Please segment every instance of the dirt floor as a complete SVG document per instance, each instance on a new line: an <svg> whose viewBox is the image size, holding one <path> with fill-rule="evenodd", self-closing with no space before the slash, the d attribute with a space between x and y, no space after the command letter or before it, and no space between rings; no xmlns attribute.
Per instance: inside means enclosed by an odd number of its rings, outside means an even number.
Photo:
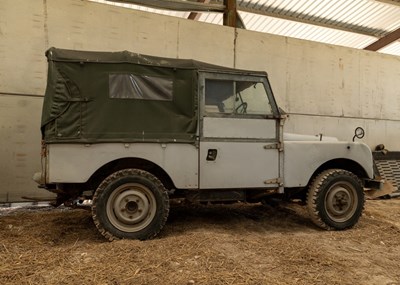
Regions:
<svg viewBox="0 0 400 285"><path fill-rule="evenodd" d="M259 204L213 205L206 206L198 205L172 206L169 219L159 238L148 241L123 241L107 242L98 233L92 221L89 211L78 209L4 209L0 212L0 284L108 284L112 285L127 284L339 284L388 285L400 284L400 199L367 201L365 213L356 227L346 231L322 231L312 225L304 208L298 205L289 205L277 208L263 206Z"/></svg>

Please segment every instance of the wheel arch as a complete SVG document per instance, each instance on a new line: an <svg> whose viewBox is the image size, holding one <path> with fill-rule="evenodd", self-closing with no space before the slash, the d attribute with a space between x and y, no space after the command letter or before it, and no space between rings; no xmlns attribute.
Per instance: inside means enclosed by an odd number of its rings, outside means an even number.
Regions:
<svg viewBox="0 0 400 285"><path fill-rule="evenodd" d="M170 176L163 168L156 164L148 160L142 158L132 157L127 157L125 158L120 158L109 162L105 164L96 170L90 177L87 183L95 190L105 178L111 174L120 170L128 168L134 168L146 171L152 174L158 178L163 184L166 189L176 188Z"/></svg>
<svg viewBox="0 0 400 285"><path fill-rule="evenodd" d="M322 172L329 169L341 169L346 170L356 175L360 179L364 178L368 178L368 175L365 169L358 163L350 159L341 158L337 159L333 159L328 161L324 163L316 169L310 178L308 182L308 186L309 186L316 176Z"/></svg>

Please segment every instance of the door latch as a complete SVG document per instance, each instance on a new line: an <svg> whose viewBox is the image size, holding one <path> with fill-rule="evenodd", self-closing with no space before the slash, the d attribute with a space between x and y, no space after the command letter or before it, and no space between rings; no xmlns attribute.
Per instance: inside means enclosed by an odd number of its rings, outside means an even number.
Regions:
<svg viewBox="0 0 400 285"><path fill-rule="evenodd" d="M217 149L208 149L207 156L206 160L209 161L215 161L217 156Z"/></svg>

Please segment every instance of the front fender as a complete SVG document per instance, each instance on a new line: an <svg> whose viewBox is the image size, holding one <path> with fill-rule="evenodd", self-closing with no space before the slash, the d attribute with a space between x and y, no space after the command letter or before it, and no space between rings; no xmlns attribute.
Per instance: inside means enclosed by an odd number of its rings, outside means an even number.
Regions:
<svg viewBox="0 0 400 285"><path fill-rule="evenodd" d="M362 168L369 178L373 178L373 160L371 150L366 144L357 142L313 141L286 141L284 144L284 187L302 187L306 186L314 173L320 166L330 161L338 159L350 160L356 163Z"/></svg>

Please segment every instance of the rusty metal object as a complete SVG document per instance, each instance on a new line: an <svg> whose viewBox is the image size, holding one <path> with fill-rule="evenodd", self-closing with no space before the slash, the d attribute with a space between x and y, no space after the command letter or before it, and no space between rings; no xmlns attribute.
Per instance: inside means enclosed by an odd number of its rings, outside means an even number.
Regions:
<svg viewBox="0 0 400 285"><path fill-rule="evenodd" d="M383 183L383 187L380 189L366 189L365 194L366 198L370 199L374 199L379 197L383 197L383 196L392 194L393 192L397 191L397 188L393 186L393 185L391 182L387 181Z"/></svg>

